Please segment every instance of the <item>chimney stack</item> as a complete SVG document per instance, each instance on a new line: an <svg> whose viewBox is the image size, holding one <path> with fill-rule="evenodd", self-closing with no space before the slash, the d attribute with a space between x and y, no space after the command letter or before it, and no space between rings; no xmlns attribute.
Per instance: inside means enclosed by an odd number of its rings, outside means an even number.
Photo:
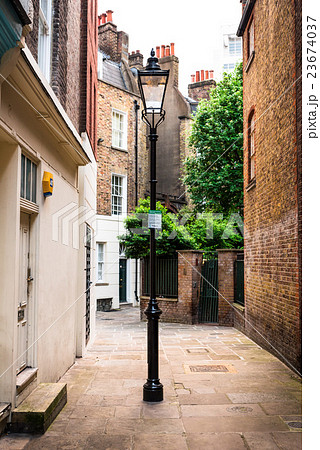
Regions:
<svg viewBox="0 0 320 450"><path fill-rule="evenodd" d="M122 31L117 32L117 26L113 22L112 16L113 12L111 9L105 12L107 13L102 13L99 17L98 40L98 45L101 51L110 56L111 61L118 62L122 60L128 61L128 56L129 36Z"/></svg>
<svg viewBox="0 0 320 450"><path fill-rule="evenodd" d="M210 96L211 89L216 87L216 84L213 78L214 70L202 70L200 71L196 71L196 75L191 75L191 84L188 85L188 96L193 99L197 101L204 99L208 100Z"/></svg>
<svg viewBox="0 0 320 450"><path fill-rule="evenodd" d="M129 55L129 68L134 67L140 70L141 69L143 69L143 56L140 52L140 50L135 51L132 51L131 55Z"/></svg>
<svg viewBox="0 0 320 450"><path fill-rule="evenodd" d="M113 20L112 16L113 12L112 10L108 10L107 13L107 22L113 22Z"/></svg>
<svg viewBox="0 0 320 450"><path fill-rule="evenodd" d="M161 45L161 53L160 50L160 46L156 46L156 54L159 59L159 63L162 69L170 69L169 83L172 83L176 87L178 87L179 81L179 59L175 55L175 44L170 42L170 45ZM160 54L160 59L158 55L158 54Z"/></svg>

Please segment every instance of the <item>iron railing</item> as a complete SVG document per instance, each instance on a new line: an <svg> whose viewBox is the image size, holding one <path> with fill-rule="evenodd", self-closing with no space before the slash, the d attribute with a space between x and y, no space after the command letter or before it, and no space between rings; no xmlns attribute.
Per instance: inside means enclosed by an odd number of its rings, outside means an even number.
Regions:
<svg viewBox="0 0 320 450"><path fill-rule="evenodd" d="M156 264L156 293L157 297L174 298L178 296L178 258L169 258L157 257ZM150 295L150 262L149 258L145 258L143 265L143 295L148 296Z"/></svg>

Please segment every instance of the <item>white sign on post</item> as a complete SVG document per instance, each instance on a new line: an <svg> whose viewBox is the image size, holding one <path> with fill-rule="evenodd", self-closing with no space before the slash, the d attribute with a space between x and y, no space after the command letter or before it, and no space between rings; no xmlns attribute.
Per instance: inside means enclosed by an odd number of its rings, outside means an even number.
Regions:
<svg viewBox="0 0 320 450"><path fill-rule="evenodd" d="M154 210L150 210L148 216L148 228L151 229L161 229L162 227L162 215L161 211Z"/></svg>

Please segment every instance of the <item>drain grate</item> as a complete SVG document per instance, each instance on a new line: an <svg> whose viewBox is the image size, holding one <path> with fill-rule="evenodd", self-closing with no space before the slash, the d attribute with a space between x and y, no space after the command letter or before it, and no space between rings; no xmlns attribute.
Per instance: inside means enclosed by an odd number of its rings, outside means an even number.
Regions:
<svg viewBox="0 0 320 450"><path fill-rule="evenodd" d="M188 373L209 373L207 372L214 373L236 373L236 372L235 368L231 365L221 365L203 364L199 364L197 365L184 365L185 372Z"/></svg>
<svg viewBox="0 0 320 450"><path fill-rule="evenodd" d="M209 353L209 350L207 348L201 347L196 347L194 348L186 349L187 352L191 354L208 353Z"/></svg>
<svg viewBox="0 0 320 450"><path fill-rule="evenodd" d="M302 429L302 423L300 422L289 422L287 423L290 428L301 429Z"/></svg>
<svg viewBox="0 0 320 450"><path fill-rule="evenodd" d="M227 411L231 412L242 413L249 413L253 411L253 408L241 406L234 406L236 407L231 407L227 408Z"/></svg>

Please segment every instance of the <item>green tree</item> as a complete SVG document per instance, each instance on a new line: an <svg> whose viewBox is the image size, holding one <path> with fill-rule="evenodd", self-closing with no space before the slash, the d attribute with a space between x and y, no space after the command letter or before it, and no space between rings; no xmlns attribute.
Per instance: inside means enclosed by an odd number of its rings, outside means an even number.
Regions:
<svg viewBox="0 0 320 450"><path fill-rule="evenodd" d="M224 74L222 81L218 83L216 88L211 91L209 100L200 102L196 113L191 132L190 143L194 150L194 154L185 161L185 174L184 181L197 211L206 211L211 210L228 214L232 212L241 212L243 203L243 159L242 155L243 137L242 62L235 69L232 73Z"/></svg>
<svg viewBox="0 0 320 450"><path fill-rule="evenodd" d="M232 223L225 219L208 214L204 215L198 215L193 211L183 210L179 216L168 212L166 208L157 201L157 210L161 211L162 215L162 229L156 233L157 245L156 247L157 255L171 255L175 254L177 250L190 249L199 249L211 253L218 248L242 248L242 235L234 228ZM147 218L150 207L150 199L139 200L139 206L135 208L134 213L127 217L124 222L126 233L118 237L121 245L124 246L125 255L129 258L143 258L149 255L149 237L150 233L147 222Z"/></svg>

